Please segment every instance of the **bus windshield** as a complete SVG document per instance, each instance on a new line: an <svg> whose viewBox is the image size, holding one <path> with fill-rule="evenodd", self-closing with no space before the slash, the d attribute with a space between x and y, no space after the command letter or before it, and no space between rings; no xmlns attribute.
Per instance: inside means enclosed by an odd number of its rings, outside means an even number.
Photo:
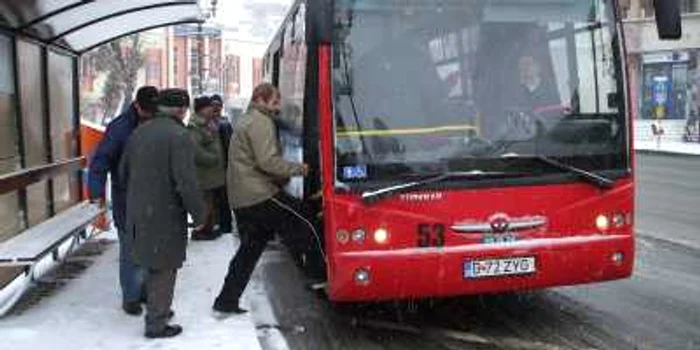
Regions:
<svg viewBox="0 0 700 350"><path fill-rule="evenodd" d="M533 176L562 172L541 162L523 160L545 157L591 172L618 171L628 169L628 137L625 117L619 41L615 29L614 4L609 0L336 0L333 64L334 118L337 181L341 183L365 183L400 180L449 171L473 171L527 174Z"/></svg>

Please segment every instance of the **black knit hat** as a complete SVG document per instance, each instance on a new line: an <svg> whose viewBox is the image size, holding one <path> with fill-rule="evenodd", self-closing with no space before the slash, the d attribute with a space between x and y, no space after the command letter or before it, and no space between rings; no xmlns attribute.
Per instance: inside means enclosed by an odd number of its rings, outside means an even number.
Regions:
<svg viewBox="0 0 700 350"><path fill-rule="evenodd" d="M190 107L190 98L189 94L186 90L177 88L171 88L169 89L165 89L160 92L159 99L159 105L169 107Z"/></svg>
<svg viewBox="0 0 700 350"><path fill-rule="evenodd" d="M211 96L212 105L213 104L219 104L223 105L223 100L221 96L217 94L215 94Z"/></svg>
<svg viewBox="0 0 700 350"><path fill-rule="evenodd" d="M203 108L204 108L208 107L212 105L212 99L206 96L202 96L194 99L194 108L195 112L197 112Z"/></svg>
<svg viewBox="0 0 700 350"><path fill-rule="evenodd" d="M136 101L140 108L147 111L152 112L156 112L159 100L159 93L157 88L152 86L142 86L137 92L136 97Z"/></svg>

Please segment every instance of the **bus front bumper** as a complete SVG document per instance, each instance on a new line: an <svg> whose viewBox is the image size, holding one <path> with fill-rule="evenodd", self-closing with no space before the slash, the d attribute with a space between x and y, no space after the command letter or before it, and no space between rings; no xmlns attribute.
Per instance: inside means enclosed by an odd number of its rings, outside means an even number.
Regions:
<svg viewBox="0 0 700 350"><path fill-rule="evenodd" d="M391 300L521 291L557 286L572 285L626 278L631 275L634 261L634 237L630 235L590 235L558 238L536 239L497 245L480 244L438 248L411 248L405 249L340 252L332 256L329 284L329 295L331 300L342 302ZM465 269L469 262L497 259L526 258L534 257L535 271L519 275L479 277L466 277Z"/></svg>

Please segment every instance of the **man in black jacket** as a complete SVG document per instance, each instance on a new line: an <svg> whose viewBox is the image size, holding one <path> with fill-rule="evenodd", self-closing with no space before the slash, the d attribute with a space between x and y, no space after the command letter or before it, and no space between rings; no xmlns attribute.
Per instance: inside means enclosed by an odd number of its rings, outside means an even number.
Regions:
<svg viewBox="0 0 700 350"><path fill-rule="evenodd" d="M221 95L213 95L211 98L212 105L214 108L214 118L218 124L218 130L223 152L224 169L226 169L228 162L228 157L227 157L230 141L233 133L233 129L230 121L227 116L223 114L223 101ZM232 225L232 216L227 194L226 186L223 186L215 191L216 199L218 206L219 230L220 233L231 233L233 228Z"/></svg>
<svg viewBox="0 0 700 350"><path fill-rule="evenodd" d="M159 98L159 111L155 118L139 127L133 134L127 144L120 167L121 178L127 185L127 233L134 241L134 258L137 264L145 269L147 294L146 337L151 338L173 337L182 332L180 325L167 325L168 319L172 314L170 307L172 302L177 270L181 267L185 259L187 240L187 213L191 215L200 229L204 220L204 203L197 183L194 156L194 146L183 122L189 103L189 97L186 91L178 89L168 89L161 92Z"/></svg>

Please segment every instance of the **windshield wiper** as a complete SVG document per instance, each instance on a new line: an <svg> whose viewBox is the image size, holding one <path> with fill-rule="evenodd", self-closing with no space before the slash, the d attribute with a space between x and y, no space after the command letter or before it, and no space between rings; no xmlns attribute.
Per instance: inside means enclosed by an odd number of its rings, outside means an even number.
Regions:
<svg viewBox="0 0 700 350"><path fill-rule="evenodd" d="M447 172L432 176L422 180L409 182L382 188L375 190L362 192L361 199L366 203L374 203L380 199L419 188L427 185L444 181L454 178L479 178L493 176L499 176L507 174L503 172L484 172L480 170L474 170L466 172Z"/></svg>
<svg viewBox="0 0 700 350"><path fill-rule="evenodd" d="M598 187L604 189L610 189L614 187L615 181L606 177L594 173L574 166L563 163L551 157L540 155L535 155L531 157L524 157L516 153L508 153L501 155L501 159L534 159L551 166L568 172L577 175L581 178Z"/></svg>

